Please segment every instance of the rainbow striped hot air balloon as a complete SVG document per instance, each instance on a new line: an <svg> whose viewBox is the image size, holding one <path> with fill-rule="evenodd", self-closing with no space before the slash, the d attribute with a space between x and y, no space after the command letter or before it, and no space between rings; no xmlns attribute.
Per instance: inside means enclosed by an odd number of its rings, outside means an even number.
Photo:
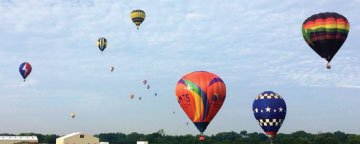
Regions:
<svg viewBox="0 0 360 144"><path fill-rule="evenodd" d="M302 26L302 33L305 40L308 45L320 56L328 61L327 69L330 69L330 62L346 40L349 30L349 23L347 19L343 16L337 13L327 12L325 13L321 13L313 15L305 20Z"/></svg>
<svg viewBox="0 0 360 144"><path fill-rule="evenodd" d="M215 116L220 109L225 99L226 95L226 89L225 84L221 78L214 74L209 72L202 71L198 71L187 74L181 78L178 82L176 86L176 97L180 105L184 111L200 132L201 137L199 139L204 141L203 133L211 121Z"/></svg>

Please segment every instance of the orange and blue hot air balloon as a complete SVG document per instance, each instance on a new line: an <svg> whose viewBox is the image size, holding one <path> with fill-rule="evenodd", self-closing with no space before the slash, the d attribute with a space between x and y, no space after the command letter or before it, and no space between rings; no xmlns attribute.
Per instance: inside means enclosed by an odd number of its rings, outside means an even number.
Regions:
<svg viewBox="0 0 360 144"><path fill-rule="evenodd" d="M222 106L226 96L226 88L225 84L222 79L218 76L212 73L204 71L197 71L184 75L178 82L176 86L176 97L180 105L184 111L200 132L200 140L204 140L204 137L202 135L211 121L215 116Z"/></svg>
<svg viewBox="0 0 360 144"><path fill-rule="evenodd" d="M264 92L258 95L255 99L253 103L253 109L254 115L259 124L266 134L272 136L271 142L272 141L280 128L285 118L287 109L286 104L283 98L278 94L271 91L264 91Z"/></svg>
<svg viewBox="0 0 360 144"><path fill-rule="evenodd" d="M31 73L32 69L31 65L27 62L24 62L20 65L19 70L19 71L24 80L24 83L26 78L30 73Z"/></svg>

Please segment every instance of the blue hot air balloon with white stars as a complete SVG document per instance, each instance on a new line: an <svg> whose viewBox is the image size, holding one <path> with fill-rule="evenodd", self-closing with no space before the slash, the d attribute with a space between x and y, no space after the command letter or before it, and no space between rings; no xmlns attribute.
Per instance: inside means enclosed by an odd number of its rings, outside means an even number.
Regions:
<svg viewBox="0 0 360 144"><path fill-rule="evenodd" d="M264 91L264 92L258 95L255 99L253 103L253 109L254 115L259 124L265 132L268 135L272 136L272 141L280 128L285 118L286 114L286 110L287 110L285 101L284 100L280 95L274 92L270 91Z"/></svg>

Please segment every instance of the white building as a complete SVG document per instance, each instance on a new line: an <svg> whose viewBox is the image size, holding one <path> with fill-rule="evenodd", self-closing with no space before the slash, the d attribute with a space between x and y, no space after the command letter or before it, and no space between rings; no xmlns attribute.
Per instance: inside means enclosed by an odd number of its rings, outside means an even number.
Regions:
<svg viewBox="0 0 360 144"><path fill-rule="evenodd" d="M137 144L148 144L148 141L137 141Z"/></svg>
<svg viewBox="0 0 360 144"><path fill-rule="evenodd" d="M0 136L0 144L14 144L18 143L25 144L37 144L38 142L38 138L35 136Z"/></svg>
<svg viewBox="0 0 360 144"><path fill-rule="evenodd" d="M99 144L99 139L93 136L80 132L75 132L77 133L72 133L62 137L56 139L56 144Z"/></svg>

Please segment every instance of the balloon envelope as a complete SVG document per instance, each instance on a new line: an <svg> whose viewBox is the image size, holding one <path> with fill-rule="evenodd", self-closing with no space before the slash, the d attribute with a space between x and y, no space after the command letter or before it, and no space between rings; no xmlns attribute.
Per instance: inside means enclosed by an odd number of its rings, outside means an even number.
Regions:
<svg viewBox="0 0 360 144"><path fill-rule="evenodd" d="M287 109L286 106L284 99L278 94L271 91L265 91L257 96L254 101L253 104L253 110L256 120L258 120L259 124L265 132L266 134L270 135L275 136L278 131L280 128L285 118Z"/></svg>
<svg viewBox="0 0 360 144"><path fill-rule="evenodd" d="M135 24L137 28L138 30L140 25L145 19L146 15L144 11L142 10L136 9L138 10L133 10L130 15L130 17Z"/></svg>
<svg viewBox="0 0 360 144"><path fill-rule="evenodd" d="M31 65L27 62L24 62L20 65L19 70L19 71L25 82L26 77L29 76L30 72L31 74L32 69Z"/></svg>
<svg viewBox="0 0 360 144"><path fill-rule="evenodd" d="M114 68L112 65L110 68L111 73L112 71L113 73Z"/></svg>
<svg viewBox="0 0 360 144"><path fill-rule="evenodd" d="M107 45L107 41L106 38L102 37L100 39L99 37L97 44L98 48L102 51L104 51Z"/></svg>
<svg viewBox="0 0 360 144"><path fill-rule="evenodd" d="M75 118L75 113L70 113L71 118L75 119L73 118Z"/></svg>
<svg viewBox="0 0 360 144"><path fill-rule="evenodd" d="M347 19L343 16L337 13L329 12L323 13L315 14L308 18L303 22L302 29L302 33L305 40L308 45L321 57L325 59L330 62L335 55L346 40L349 30L349 23Z"/></svg>
<svg viewBox="0 0 360 144"><path fill-rule="evenodd" d="M134 98L134 94L130 94L130 98L133 99Z"/></svg>
<svg viewBox="0 0 360 144"><path fill-rule="evenodd" d="M187 74L181 78L178 82L176 86L176 97L181 107L200 132L204 132L208 125L215 116L222 106L226 96L226 89L225 84L221 78L214 74L209 72L202 71L198 71Z"/></svg>

